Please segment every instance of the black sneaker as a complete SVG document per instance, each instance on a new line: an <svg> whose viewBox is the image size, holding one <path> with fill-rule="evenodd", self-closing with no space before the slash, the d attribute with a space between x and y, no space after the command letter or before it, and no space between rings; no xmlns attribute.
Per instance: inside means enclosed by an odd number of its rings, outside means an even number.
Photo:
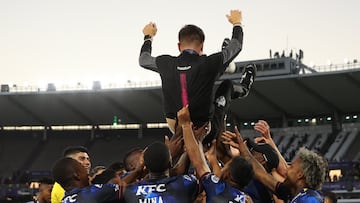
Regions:
<svg viewBox="0 0 360 203"><path fill-rule="evenodd" d="M233 100L235 98L243 98L247 96L255 79L256 75L256 65L254 64L249 64L247 65L246 65L241 77L239 85L234 85L234 93L232 96Z"/></svg>
<svg viewBox="0 0 360 203"><path fill-rule="evenodd" d="M229 38L225 38L223 41L221 49L223 50L224 49L229 45L230 41L230 39Z"/></svg>

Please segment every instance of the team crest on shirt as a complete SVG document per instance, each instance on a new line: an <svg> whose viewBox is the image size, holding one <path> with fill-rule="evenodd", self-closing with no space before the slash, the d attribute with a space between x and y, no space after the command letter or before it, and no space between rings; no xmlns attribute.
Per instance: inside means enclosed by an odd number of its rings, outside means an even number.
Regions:
<svg viewBox="0 0 360 203"><path fill-rule="evenodd" d="M219 178L215 175L211 175L211 178L212 182L217 183L219 182Z"/></svg>

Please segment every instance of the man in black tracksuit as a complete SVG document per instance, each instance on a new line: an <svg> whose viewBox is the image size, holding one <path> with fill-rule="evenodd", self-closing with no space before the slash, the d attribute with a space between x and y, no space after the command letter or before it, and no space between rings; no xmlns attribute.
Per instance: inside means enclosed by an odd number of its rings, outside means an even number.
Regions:
<svg viewBox="0 0 360 203"><path fill-rule="evenodd" d="M184 106L188 104L191 114L191 119L196 127L208 126L209 122L213 120L214 110L217 106L224 109L228 108L231 98L242 97L246 96L254 79L255 73L255 66L245 68L245 73L240 81L241 88L237 88L233 86L231 81L223 81L227 84L222 84L221 92L215 93L215 99L213 91L215 82L224 72L230 63L240 52L242 48L243 32L241 25L241 12L237 10L232 10L227 16L228 20L233 26L232 37L226 46L223 47L222 51L209 55L203 55L203 45L205 38L203 31L198 27L194 25L185 25L179 32L179 40L178 47L180 52L179 56L162 55L155 57L151 56L152 46L152 39L156 35L157 29L156 24L150 23L144 27L143 32L145 36L139 59L140 66L147 69L158 72L161 76L163 97L164 112L171 131L175 132L177 112Z"/></svg>

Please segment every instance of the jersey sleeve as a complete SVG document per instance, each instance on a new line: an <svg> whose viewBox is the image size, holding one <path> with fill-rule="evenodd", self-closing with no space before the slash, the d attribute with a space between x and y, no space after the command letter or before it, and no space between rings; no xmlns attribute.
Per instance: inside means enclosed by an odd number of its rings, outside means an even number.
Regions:
<svg viewBox="0 0 360 203"><path fill-rule="evenodd" d="M184 183L184 187L186 187L191 193L192 194L188 194L190 195L194 198L198 195L199 191L199 186L198 181L194 175L183 175L184 182L182 183Z"/></svg>
<svg viewBox="0 0 360 203"><path fill-rule="evenodd" d="M121 190L124 189L120 186L116 184L110 184L96 185L95 183L94 187L98 187L97 194L98 192L97 198L101 201L113 201L122 199L122 195L123 191Z"/></svg>
<svg viewBox="0 0 360 203"><path fill-rule="evenodd" d="M226 68L232 60L233 61L235 59L242 49L243 39L243 31L241 26L234 26L233 29L232 38L229 43L222 51L223 59L223 63Z"/></svg>
<svg viewBox="0 0 360 203"><path fill-rule="evenodd" d="M221 193L225 188L225 183L218 177L212 173L208 173L203 176L200 181L201 187L205 190L207 198L208 197L212 197L217 195Z"/></svg>
<svg viewBox="0 0 360 203"><path fill-rule="evenodd" d="M150 40L144 40L144 42L141 48L139 59L139 65L144 68L147 69L157 72L158 72L158 69L156 65L156 57L154 57L151 55L152 49L152 41Z"/></svg>

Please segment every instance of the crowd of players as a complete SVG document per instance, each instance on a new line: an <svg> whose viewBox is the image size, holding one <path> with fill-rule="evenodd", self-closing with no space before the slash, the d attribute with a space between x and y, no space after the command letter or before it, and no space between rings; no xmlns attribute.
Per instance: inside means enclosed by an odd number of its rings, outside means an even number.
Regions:
<svg viewBox="0 0 360 203"><path fill-rule="evenodd" d="M52 169L52 175L55 183L45 190L40 190L38 202L66 203L83 202L89 203L112 202L141 203L178 203L205 202L209 203L232 202L250 203L285 202L301 203L306 202L336 202L336 198L320 191L326 175L327 164L324 158L315 152L304 148L299 149L296 156L290 164L285 161L271 137L270 127L266 121L260 119L253 128L262 135L254 139L244 139L236 127L230 131L226 130L224 123L232 100L246 97L250 91L256 75L256 67L250 64L246 66L239 82L224 80L214 92L216 80L224 73L231 62L241 52L243 40L242 20L241 11L231 10L227 18L232 25L232 38L224 40L221 51L208 56L203 54L204 32L196 25L186 25L179 32L179 56L162 55L157 57L152 57L152 41L157 32L156 23L149 23L143 28L144 40L138 61L142 67L159 73L162 80L162 90L164 98L164 113L170 129L173 135L162 142L151 143L144 149L133 149L126 154L122 163L115 163L110 166L91 166L90 157L85 147L73 146L64 150L64 156L55 162ZM41 187L50 184L42 183Z"/></svg>

